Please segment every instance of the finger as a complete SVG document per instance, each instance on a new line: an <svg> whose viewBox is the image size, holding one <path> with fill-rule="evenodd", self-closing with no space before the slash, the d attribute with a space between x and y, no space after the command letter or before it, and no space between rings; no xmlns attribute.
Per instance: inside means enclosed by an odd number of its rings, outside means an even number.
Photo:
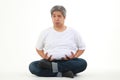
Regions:
<svg viewBox="0 0 120 80"><path fill-rule="evenodd" d="M75 53L71 52L72 56L74 56L74 54Z"/></svg>
<svg viewBox="0 0 120 80"><path fill-rule="evenodd" d="M50 61L52 56L51 54L50 57L47 59Z"/></svg>
<svg viewBox="0 0 120 80"><path fill-rule="evenodd" d="M61 59L64 60L68 60L66 58L62 57Z"/></svg>
<svg viewBox="0 0 120 80"><path fill-rule="evenodd" d="M47 54L46 52L45 57L47 57L48 53Z"/></svg>
<svg viewBox="0 0 120 80"><path fill-rule="evenodd" d="M50 61L56 60L54 58L50 58L52 59Z"/></svg>
<svg viewBox="0 0 120 80"><path fill-rule="evenodd" d="M44 56L45 59L48 59L48 54L47 52Z"/></svg>
<svg viewBox="0 0 120 80"><path fill-rule="evenodd" d="M56 59L52 58L52 55L50 61L52 61Z"/></svg>
<svg viewBox="0 0 120 80"><path fill-rule="evenodd" d="M71 53L71 58L74 58L75 56L75 55L72 51Z"/></svg>
<svg viewBox="0 0 120 80"><path fill-rule="evenodd" d="M66 55L65 55L68 60L71 58L69 57Z"/></svg>

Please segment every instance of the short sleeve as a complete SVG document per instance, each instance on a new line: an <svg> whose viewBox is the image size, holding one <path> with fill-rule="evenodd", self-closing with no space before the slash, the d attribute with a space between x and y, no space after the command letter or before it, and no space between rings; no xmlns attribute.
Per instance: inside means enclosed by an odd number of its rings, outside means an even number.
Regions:
<svg viewBox="0 0 120 80"><path fill-rule="evenodd" d="M80 34L76 31L75 32L75 41L78 49L81 50L85 50L85 44Z"/></svg>
<svg viewBox="0 0 120 80"><path fill-rule="evenodd" d="M39 36L35 47L39 50L43 50L44 46L45 36L45 31L42 31Z"/></svg>

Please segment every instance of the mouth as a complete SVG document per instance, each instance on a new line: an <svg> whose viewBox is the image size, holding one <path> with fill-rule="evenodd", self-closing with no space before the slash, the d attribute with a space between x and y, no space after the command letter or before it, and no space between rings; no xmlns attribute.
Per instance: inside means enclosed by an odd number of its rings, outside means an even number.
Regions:
<svg viewBox="0 0 120 80"><path fill-rule="evenodd" d="M61 22L55 22L55 24L59 24Z"/></svg>

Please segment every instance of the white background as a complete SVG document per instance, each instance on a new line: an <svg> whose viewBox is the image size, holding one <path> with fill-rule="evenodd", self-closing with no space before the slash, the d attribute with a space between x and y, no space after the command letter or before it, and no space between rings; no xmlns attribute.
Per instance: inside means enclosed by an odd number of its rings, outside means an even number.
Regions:
<svg viewBox="0 0 120 80"><path fill-rule="evenodd" d="M41 31L47 28L52 26L51 16L50 14L50 10L53 6L57 4L62 5L67 9L67 15L65 24L70 27L72 27L80 32L86 44L86 50L84 54L80 56L88 61L88 69L93 70L99 71L102 70L119 70L120 72L120 46L119 48L120 42L120 1L118 0L0 0L0 72L29 72L28 69L29 63L33 61L41 59L41 57L36 53L35 49L35 45L39 35Z"/></svg>

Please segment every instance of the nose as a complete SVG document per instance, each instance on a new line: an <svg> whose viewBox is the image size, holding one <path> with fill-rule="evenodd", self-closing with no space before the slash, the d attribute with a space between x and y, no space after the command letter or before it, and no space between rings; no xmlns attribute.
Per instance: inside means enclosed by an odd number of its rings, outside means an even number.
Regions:
<svg viewBox="0 0 120 80"><path fill-rule="evenodd" d="M57 17L55 17L55 20L58 21L60 19Z"/></svg>

